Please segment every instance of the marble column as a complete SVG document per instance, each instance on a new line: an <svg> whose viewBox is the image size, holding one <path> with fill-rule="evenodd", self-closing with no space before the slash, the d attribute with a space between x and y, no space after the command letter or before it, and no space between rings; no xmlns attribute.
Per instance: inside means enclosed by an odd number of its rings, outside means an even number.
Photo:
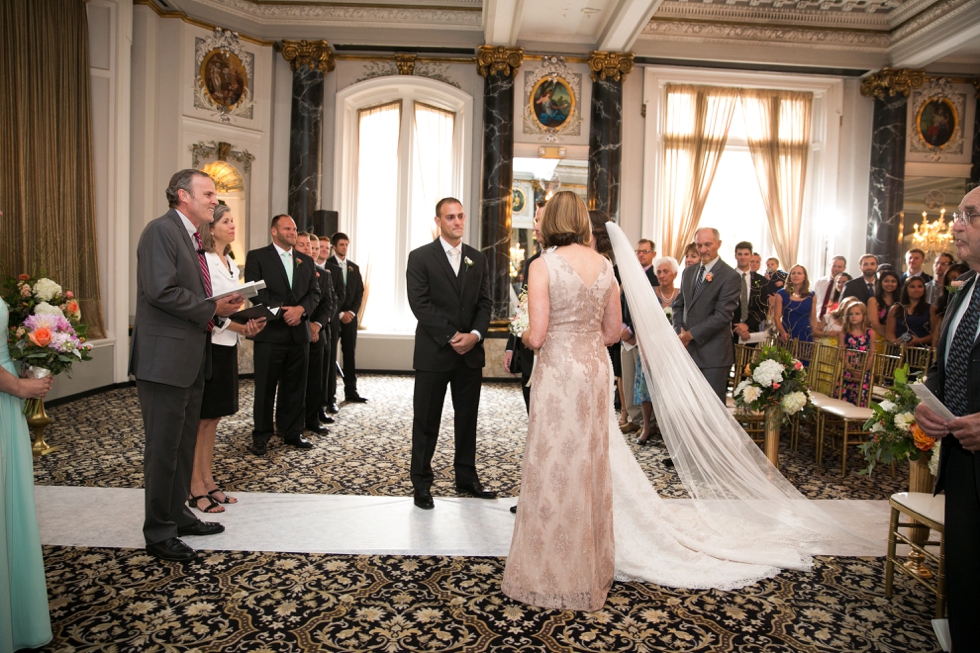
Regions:
<svg viewBox="0 0 980 653"><path fill-rule="evenodd" d="M973 187L980 187L980 78L973 79L973 84L976 90L975 97L976 107L974 121L974 132L972 154L972 164L970 180Z"/></svg>
<svg viewBox="0 0 980 653"><path fill-rule="evenodd" d="M908 99L911 89L921 86L925 78L921 71L885 68L862 81L861 94L874 99L869 195L869 209L867 233L867 251L878 256L879 263L889 263L902 270L902 249L905 163Z"/></svg>
<svg viewBox="0 0 980 653"><path fill-rule="evenodd" d="M514 134L514 78L523 60L523 49L485 45L478 48L477 59L479 74L484 77L483 144L483 159L480 214L480 246L489 263L491 291L493 302L491 319L497 323L510 317L510 286L509 265L510 261Z"/></svg>
<svg viewBox="0 0 980 653"><path fill-rule="evenodd" d="M592 89L588 171L588 204L590 209L605 211L613 221L619 222L619 186L621 175L622 143L622 110L623 79L633 68L633 53L591 51L589 63L593 85Z"/></svg>
<svg viewBox="0 0 980 653"><path fill-rule="evenodd" d="M279 48L283 56L290 64L293 74L291 112L287 210L301 231L312 228L314 211L319 208L320 200L322 131L325 74L334 69L333 55L326 41L283 41Z"/></svg>

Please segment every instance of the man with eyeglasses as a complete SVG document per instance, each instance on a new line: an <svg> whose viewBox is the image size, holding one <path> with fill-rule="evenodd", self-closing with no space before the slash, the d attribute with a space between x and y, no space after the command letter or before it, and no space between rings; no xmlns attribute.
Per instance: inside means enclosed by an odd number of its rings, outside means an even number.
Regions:
<svg viewBox="0 0 980 653"><path fill-rule="evenodd" d="M624 292L621 296L621 303L623 311L622 340L625 344L621 349L623 401L623 413L626 419L621 431L628 433L640 430L640 424L642 417L641 407L633 403L636 359L637 352L635 348L636 342L632 328L632 323ZM637 244L635 252L640 263L652 287L659 285L652 263L657 255L654 242L648 239L640 239Z"/></svg>
<svg viewBox="0 0 980 653"><path fill-rule="evenodd" d="M957 279L963 284L949 300L937 347L936 361L929 371L925 384L955 417L948 421L921 403L916 410L916 424L930 437L942 439L935 493L945 491L945 524L946 591L950 634L954 651L975 650L980 638L980 621L976 617L976 606L980 604L980 339L980 291L977 280L980 269L980 187L966 195L960 204L951 229L959 258L971 269Z"/></svg>

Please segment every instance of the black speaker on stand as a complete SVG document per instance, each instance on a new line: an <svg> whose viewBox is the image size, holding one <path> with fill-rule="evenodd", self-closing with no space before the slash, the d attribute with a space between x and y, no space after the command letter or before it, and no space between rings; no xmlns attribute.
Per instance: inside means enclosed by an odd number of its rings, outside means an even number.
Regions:
<svg viewBox="0 0 980 653"><path fill-rule="evenodd" d="M339 215L337 211L325 210L316 210L313 214L312 232L321 237L326 237L330 238L338 229Z"/></svg>

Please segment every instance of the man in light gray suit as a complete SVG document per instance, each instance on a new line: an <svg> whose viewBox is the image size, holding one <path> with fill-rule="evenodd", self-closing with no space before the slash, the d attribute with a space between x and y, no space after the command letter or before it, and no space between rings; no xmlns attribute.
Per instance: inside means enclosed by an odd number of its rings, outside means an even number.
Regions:
<svg viewBox="0 0 980 653"><path fill-rule="evenodd" d="M711 228L703 228L696 233L696 243L701 260L701 265L691 265L684 270L679 293L673 305L673 325L681 340L721 401L725 401L729 371L734 362L734 347L731 335L731 326L740 295L740 278L737 272L718 257L718 253L721 243L719 232Z"/></svg>
<svg viewBox="0 0 980 653"><path fill-rule="evenodd" d="M205 377L210 374L210 328L241 307L245 298L238 293L217 301L210 301L210 279L197 231L201 224L213 222L213 210L218 204L214 182L202 171L187 169L174 174L166 191L170 211L145 227L137 249L137 305L132 337L130 373L135 375L146 438L144 458L145 494L145 518L143 530L149 553L163 560L191 560L197 553L178 538L184 535L207 535L225 530L220 524L198 521L187 505Z"/></svg>

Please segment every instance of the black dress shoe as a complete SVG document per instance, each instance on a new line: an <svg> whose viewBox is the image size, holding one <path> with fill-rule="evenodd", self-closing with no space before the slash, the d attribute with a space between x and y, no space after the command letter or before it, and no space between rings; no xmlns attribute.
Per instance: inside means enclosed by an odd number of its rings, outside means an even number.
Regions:
<svg viewBox="0 0 980 653"><path fill-rule="evenodd" d="M334 414L339 413L339 408L337 404L332 402L325 406L324 410L329 413Z"/></svg>
<svg viewBox="0 0 980 653"><path fill-rule="evenodd" d="M189 525L178 527L178 536L196 535L201 536L216 534L223 532L225 528L222 524L215 522L207 522L199 520Z"/></svg>
<svg viewBox="0 0 980 653"><path fill-rule="evenodd" d="M414 503L416 507L425 510L430 510L434 508L434 502L430 492L431 491L425 490L414 492Z"/></svg>
<svg viewBox="0 0 980 653"><path fill-rule="evenodd" d="M318 414L318 418L321 423L327 424L331 424L335 423L335 419L327 414L326 410L321 409Z"/></svg>
<svg viewBox="0 0 980 653"><path fill-rule="evenodd" d="M671 458L667 458L662 461L663 465L668 468L674 468L675 466L673 461Z"/></svg>
<svg viewBox="0 0 980 653"><path fill-rule="evenodd" d="M367 399L359 395L354 395L345 397L345 401L351 403L367 403Z"/></svg>
<svg viewBox="0 0 980 653"><path fill-rule="evenodd" d="M188 546L177 537L173 537L163 541L146 545L146 549L148 553L160 559L170 561L187 561L193 559L197 556L197 552L192 548Z"/></svg>
<svg viewBox="0 0 980 653"><path fill-rule="evenodd" d="M496 499L497 493L493 491L489 491L484 489L481 483L477 481L471 484L465 485L457 485L456 487L458 491L480 499Z"/></svg>
<svg viewBox="0 0 980 653"><path fill-rule="evenodd" d="M324 435L329 433L329 429L323 425L318 423L314 426L307 426L305 430L319 434Z"/></svg>
<svg viewBox="0 0 980 653"><path fill-rule="evenodd" d="M254 442L250 445L249 450L253 455L260 456L265 456L267 453L267 448L265 443L254 443Z"/></svg>
<svg viewBox="0 0 980 653"><path fill-rule="evenodd" d="M513 505L509 509L511 513L516 514L517 512L517 505Z"/></svg>
<svg viewBox="0 0 980 653"><path fill-rule="evenodd" d="M307 440L300 435L299 436L285 440L285 444L294 447L301 449L309 449L313 447L313 443Z"/></svg>

